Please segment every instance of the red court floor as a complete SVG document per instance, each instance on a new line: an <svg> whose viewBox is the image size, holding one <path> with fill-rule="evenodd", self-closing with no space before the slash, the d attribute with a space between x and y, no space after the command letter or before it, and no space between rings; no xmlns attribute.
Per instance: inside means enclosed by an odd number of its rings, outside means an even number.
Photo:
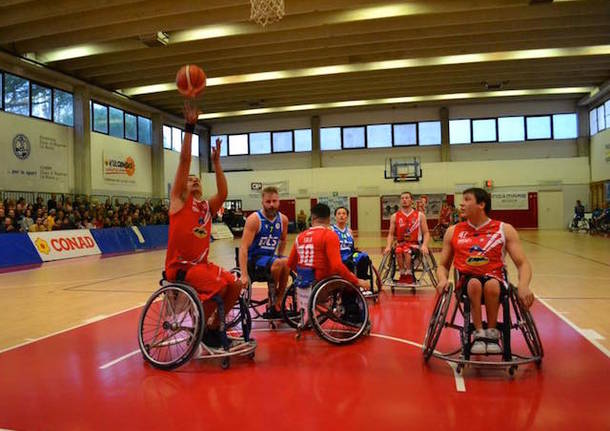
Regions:
<svg viewBox="0 0 610 431"><path fill-rule="evenodd" d="M186 429L301 430L401 430L405 429L582 430L610 429L610 359L538 301L532 310L540 331L546 354L541 369L531 365L520 367L512 379L505 371L465 369L463 381L455 378L452 368L445 362L434 358L425 366L418 343L422 342L433 305L434 294L429 290L414 295L402 293L395 296L384 293L380 304L371 305L373 334L350 346L332 346L310 332L297 342L292 331L285 328L271 332L263 325L255 334L259 344L255 360L235 359L230 369L223 371L215 361L195 360L173 372L159 371L146 364L137 350L137 323L140 309L131 310L0 354L0 427L18 430L182 430ZM438 347L454 341L450 332L445 332Z"/></svg>

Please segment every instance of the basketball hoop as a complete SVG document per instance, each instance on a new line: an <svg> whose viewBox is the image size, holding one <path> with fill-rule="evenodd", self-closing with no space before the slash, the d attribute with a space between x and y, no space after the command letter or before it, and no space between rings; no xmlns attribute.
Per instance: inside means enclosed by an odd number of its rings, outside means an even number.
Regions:
<svg viewBox="0 0 610 431"><path fill-rule="evenodd" d="M282 19L285 14L284 4L284 0L250 0L251 4L251 15L249 19L265 27L269 24L276 22Z"/></svg>

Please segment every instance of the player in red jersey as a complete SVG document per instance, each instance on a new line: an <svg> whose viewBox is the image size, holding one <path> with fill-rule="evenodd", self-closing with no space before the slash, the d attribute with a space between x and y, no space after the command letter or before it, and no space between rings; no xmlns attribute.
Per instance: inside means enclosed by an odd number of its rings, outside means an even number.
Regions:
<svg viewBox="0 0 610 431"><path fill-rule="evenodd" d="M232 309L240 294L243 285L228 271L208 261L212 218L222 206L227 196L227 184L220 162L220 140L216 140L216 146L212 151L211 158L216 173L217 193L207 200L202 199L202 185L197 175L188 175L191 163L191 143L193 130L199 114L198 109L185 103L185 118L186 122L184 139L182 144L179 163L170 194L169 223L169 235L165 266L166 278L171 281L183 280L197 291L202 302L207 323L203 342L210 347L219 347L221 343L220 326L216 304L211 298L218 294L223 300L225 313Z"/></svg>
<svg viewBox="0 0 610 431"><path fill-rule="evenodd" d="M400 272L400 282L409 284L414 282L414 277L411 271L411 266L412 254L418 250L427 255L429 254L428 244L430 239L426 218L423 212L416 211L412 209L413 199L410 192L403 192L401 195L401 208L390 217L390 226L387 238L387 245L384 251L384 254L390 253L394 239L397 241L395 252L397 264Z"/></svg>
<svg viewBox="0 0 610 431"><path fill-rule="evenodd" d="M471 303L472 319L475 328L474 341L470 352L474 354L501 353L499 342L500 332L496 327L499 308L500 284L506 286L504 254L507 250L518 270L518 295L522 304L529 308L535 299L529 287L532 274L531 267L524 253L516 230L509 224L490 219L488 215L491 208L491 197L484 189L472 188L464 191L460 211L466 220L450 227L444 236L443 247L437 272L439 281L436 289L440 295L448 285L448 273L452 263L461 276L456 282L457 288L466 288ZM488 329L483 330L481 301L483 297L486 308Z"/></svg>
<svg viewBox="0 0 610 431"><path fill-rule="evenodd" d="M319 203L311 209L311 219L312 227L298 235L292 248L288 261L288 265L292 270L296 271L297 277L295 284L297 288L297 297L299 308L304 307L307 313L307 307L303 305L308 301L312 286L316 282L333 275L338 275L356 286L365 289L369 289L369 281L357 278L343 263L341 258L339 238L330 226L330 209L327 205Z"/></svg>

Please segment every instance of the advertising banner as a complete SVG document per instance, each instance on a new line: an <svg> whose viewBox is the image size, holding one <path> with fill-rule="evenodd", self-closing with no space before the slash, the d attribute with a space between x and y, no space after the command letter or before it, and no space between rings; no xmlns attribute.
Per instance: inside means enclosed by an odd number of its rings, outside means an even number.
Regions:
<svg viewBox="0 0 610 431"><path fill-rule="evenodd" d="M97 245L90 231L84 230L71 230L27 233L37 251L43 261L50 261L90 255L101 254L100 250Z"/></svg>
<svg viewBox="0 0 610 431"><path fill-rule="evenodd" d="M130 184L135 184L136 181L134 175L136 171L136 163L133 156L115 152L103 151L103 175L104 181L117 183Z"/></svg>
<svg viewBox="0 0 610 431"><path fill-rule="evenodd" d="M529 210L528 192L491 192L491 202L492 210Z"/></svg>

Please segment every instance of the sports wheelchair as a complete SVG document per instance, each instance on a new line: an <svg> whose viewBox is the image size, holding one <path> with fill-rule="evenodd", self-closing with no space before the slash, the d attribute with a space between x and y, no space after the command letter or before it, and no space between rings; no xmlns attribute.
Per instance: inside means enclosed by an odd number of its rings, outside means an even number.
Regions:
<svg viewBox="0 0 610 431"><path fill-rule="evenodd" d="M411 260L411 269L414 279L414 283L403 283L394 279L398 271L398 265L396 259L396 251L395 253L396 244L394 244L390 253L384 255L379 266L378 272L382 285L391 287L392 294L394 294L396 288L410 288L413 290L424 287L435 287L438 283L436 273L437 263L431 251L426 257L419 249L414 249Z"/></svg>
<svg viewBox="0 0 610 431"><path fill-rule="evenodd" d="M282 311L286 322L297 331L296 338L299 339L303 330L312 327L320 337L330 343L339 345L354 342L363 335L369 334L371 327L366 299L358 287L338 276L331 276L304 288L298 287L293 283L287 288L282 301Z"/></svg>
<svg viewBox="0 0 610 431"><path fill-rule="evenodd" d="M236 331L229 331L226 322L220 325L222 348L212 348L202 343L205 327L206 318L202 304L196 291L182 281L171 282L165 279L165 273L160 283L161 287L147 300L140 317L138 331L139 347L145 359L156 368L170 370L181 366L190 360L201 346L203 350L201 359L221 358L221 368L225 369L230 366L230 358L234 356L245 356L253 359L257 345L255 340L250 338L251 322L249 312L240 312L241 334ZM220 322L225 322L224 303L218 294L211 298L217 303ZM242 310L247 310L243 295L238 302L238 307Z"/></svg>
<svg viewBox="0 0 610 431"><path fill-rule="evenodd" d="M432 356L458 364L456 370L459 374L465 366L507 368L511 377L520 364L533 363L540 366L544 353L543 348L536 325L529 310L521 304L517 294L517 288L510 283L507 288L501 284L500 301L501 310L498 314L502 317L502 321L498 321L496 326L501 334L502 353L496 354L485 354L476 356L501 356L501 360L481 359L472 359L470 351L473 343L474 326L471 320L471 306L466 287L454 291L454 287L451 282L448 288L442 294L438 295L425 338L423 345L423 355L426 362ZM436 347L442 332L445 327L457 330L460 336L460 346L446 353L437 352ZM519 330L522 334L528 349L529 355L513 352L511 344L511 330ZM453 307L448 321L447 318L453 298ZM462 318L462 324L456 319L458 311ZM484 320L483 324L486 329L488 325ZM459 280L456 273L456 280Z"/></svg>
<svg viewBox="0 0 610 431"><path fill-rule="evenodd" d="M568 227L569 232L578 232L582 231L588 233L590 229L591 221L592 219L591 214L587 213L581 218L576 216L569 222Z"/></svg>
<svg viewBox="0 0 610 431"><path fill-rule="evenodd" d="M358 278L370 281L369 282L369 289L363 292L363 295L368 299L372 299L375 304L378 300L379 296L383 286L377 270L374 266L369 256L365 253L356 250L350 257L348 260L343 262L351 272L355 274ZM362 256L360 260L358 256Z"/></svg>
<svg viewBox="0 0 610 431"><path fill-rule="evenodd" d="M438 242L442 242L445 234L449 226L445 224L439 223L435 224L437 225L431 230L430 231L430 235L433 240Z"/></svg>

